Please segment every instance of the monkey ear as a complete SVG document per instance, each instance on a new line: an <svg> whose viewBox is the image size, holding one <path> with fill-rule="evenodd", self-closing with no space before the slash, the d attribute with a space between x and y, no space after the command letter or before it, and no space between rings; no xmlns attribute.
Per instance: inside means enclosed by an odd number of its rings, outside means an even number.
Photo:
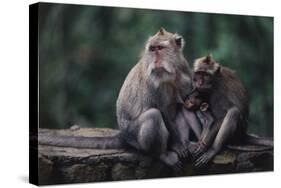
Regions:
<svg viewBox="0 0 281 188"><path fill-rule="evenodd" d="M157 33L158 36L163 35L164 35L166 31L162 26Z"/></svg>
<svg viewBox="0 0 281 188"><path fill-rule="evenodd" d="M215 72L215 74L219 74L221 71L221 66L217 63L216 62L214 66Z"/></svg>
<svg viewBox="0 0 281 188"><path fill-rule="evenodd" d="M174 37L175 42L177 46L178 47L180 48L178 49L183 49L184 45L184 41L183 37L177 34L175 34Z"/></svg>
<svg viewBox="0 0 281 188"><path fill-rule="evenodd" d="M200 110L203 111L203 112L208 110L209 106L209 104L205 102L203 102L200 107Z"/></svg>
<svg viewBox="0 0 281 188"><path fill-rule="evenodd" d="M212 54L210 52L206 57L204 61L204 62L208 64L209 63L212 61Z"/></svg>

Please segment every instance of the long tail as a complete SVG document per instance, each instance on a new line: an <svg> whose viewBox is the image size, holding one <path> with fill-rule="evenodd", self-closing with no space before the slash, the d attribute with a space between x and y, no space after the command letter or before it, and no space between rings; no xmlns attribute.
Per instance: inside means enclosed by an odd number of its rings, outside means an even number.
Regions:
<svg viewBox="0 0 281 188"><path fill-rule="evenodd" d="M251 134L245 134L244 137L243 142L242 140L243 145L227 145L226 147L229 149L241 151L245 151L254 152L272 150L273 148L273 139L271 138L267 138L259 137L255 135Z"/></svg>
<svg viewBox="0 0 281 188"><path fill-rule="evenodd" d="M249 145L228 145L226 146L228 149L240 151L254 152L265 151L270 150L274 147L270 146L265 146Z"/></svg>
<svg viewBox="0 0 281 188"><path fill-rule="evenodd" d="M87 148L92 149L124 149L124 145L120 136L120 134L114 135L116 136L100 137L89 137L63 136L49 135L43 134L39 134L38 136L38 140L39 144L43 145L47 145L63 147Z"/></svg>
<svg viewBox="0 0 281 188"><path fill-rule="evenodd" d="M271 138L258 137L258 136L251 134L246 134L245 137L245 142L247 143L259 145L266 146L273 148L273 139Z"/></svg>

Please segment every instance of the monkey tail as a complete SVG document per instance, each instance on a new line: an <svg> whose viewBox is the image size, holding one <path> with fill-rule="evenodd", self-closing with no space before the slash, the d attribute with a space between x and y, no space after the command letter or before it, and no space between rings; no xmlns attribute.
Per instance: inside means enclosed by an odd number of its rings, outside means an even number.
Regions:
<svg viewBox="0 0 281 188"><path fill-rule="evenodd" d="M253 152L265 151L270 150L274 147L270 146L265 146L249 145L227 145L227 147L226 145L227 149L240 151Z"/></svg>
<svg viewBox="0 0 281 188"><path fill-rule="evenodd" d="M245 143L253 144L257 145L268 146L272 148L273 148L273 139L271 138L259 137L255 135L251 134L246 134L244 138L245 139Z"/></svg>
<svg viewBox="0 0 281 188"><path fill-rule="evenodd" d="M272 150L273 148L273 142L272 138L267 138L259 137L255 135L251 134L245 134L243 140L243 144L239 145L227 145L228 150L229 149L241 151L255 152L262 151Z"/></svg>
<svg viewBox="0 0 281 188"><path fill-rule="evenodd" d="M62 147L86 148L93 149L125 149L125 147L121 138L120 134L114 135L116 136L100 137L87 137L65 136L49 135L43 134L39 134L38 136L38 140L39 144L44 145L48 145Z"/></svg>

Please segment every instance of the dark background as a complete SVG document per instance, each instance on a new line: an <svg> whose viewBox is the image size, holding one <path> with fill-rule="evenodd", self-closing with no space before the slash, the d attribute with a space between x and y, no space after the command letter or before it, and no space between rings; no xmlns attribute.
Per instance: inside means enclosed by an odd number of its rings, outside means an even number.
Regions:
<svg viewBox="0 0 281 188"><path fill-rule="evenodd" d="M250 100L250 122L249 131L264 136L273 136L273 18L269 17L246 16L184 12L136 9L87 6L53 4L43 4L39 8L39 73L40 87L39 92L40 128L67 128L77 123L82 127L117 127L115 112L115 104L119 91L126 76L131 68L137 63L141 51L148 37L156 33L160 26L171 32L176 32L182 35L186 42L184 54L191 66L194 59L205 55L211 52L218 62L235 70L246 87Z"/></svg>

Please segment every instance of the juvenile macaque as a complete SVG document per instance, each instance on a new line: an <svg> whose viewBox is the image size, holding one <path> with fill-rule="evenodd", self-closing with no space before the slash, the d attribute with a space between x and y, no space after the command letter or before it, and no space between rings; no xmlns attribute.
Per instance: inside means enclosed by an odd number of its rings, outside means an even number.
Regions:
<svg viewBox="0 0 281 188"><path fill-rule="evenodd" d="M193 130L198 140L195 145L194 142L190 142L187 147L189 153L191 153L194 158L198 156L198 154L199 154L205 150L207 146L205 142L206 137L209 135L209 132L214 121L214 119L211 113L208 101L208 96L205 96L201 94L195 89L191 94L189 94L185 100L184 105L185 109L189 111L194 111L196 115L198 121L197 126L199 125L201 126L199 130L200 130L199 134L196 134L196 131L198 131L198 128L195 128L193 124L192 126L189 122L189 127ZM186 120L188 123L189 121L188 116Z"/></svg>
<svg viewBox="0 0 281 188"><path fill-rule="evenodd" d="M182 107L178 111L176 120L175 129L179 133L173 135L178 135L178 139L173 140L172 145L172 150L178 153L180 158L188 158L189 154L196 155L194 154L198 149L197 144L192 143L194 140L199 141L202 135L202 130L209 129L213 122L213 118L210 113L209 109L209 105L205 97L200 95L198 91L194 90L188 94L186 98L182 103ZM195 137L190 137L192 130ZM200 142L195 142L198 143Z"/></svg>
<svg viewBox="0 0 281 188"><path fill-rule="evenodd" d="M195 90L195 91L190 94L186 99L184 103L185 108L191 111L195 111L198 118L202 126L202 129L209 128L210 128L214 120L210 111L209 103L208 102L206 98L207 97L201 96L199 92Z"/></svg>
<svg viewBox="0 0 281 188"><path fill-rule="evenodd" d="M117 110L117 119L120 132L117 136L113 137L91 138L75 138L67 137L54 139L46 136L39 137L39 143L44 144L63 146L69 146L95 148L132 148L158 158L168 165L179 169L181 163L177 153L171 150L171 145L176 141L174 137L184 141L185 134L178 134L180 131L177 126L174 126L176 119L176 107L179 99L186 95L191 89L191 73L188 64L183 55L182 51L184 44L183 38L179 35L168 32L161 28L155 35L149 38L146 44L141 58L137 64L133 67L127 76L120 91L116 104Z"/></svg>
<svg viewBox="0 0 281 188"><path fill-rule="evenodd" d="M189 110L193 110L197 111L198 110L203 111L207 111L209 106L206 100L201 96L200 95L198 91L194 90L191 94L188 95L184 102L184 104L185 108Z"/></svg>
<svg viewBox="0 0 281 188"><path fill-rule="evenodd" d="M209 96L210 109L215 120L213 127L207 134L203 133L201 134L208 137L205 141L205 145L210 146L204 154L204 149L197 155L201 155L195 162L195 167L200 167L206 165L227 143L249 143L273 146L272 140L268 139L263 139L251 137L252 136L246 134L249 110L248 98L245 90L241 82L233 71L225 67L223 67L214 60L209 54L208 56L195 60L193 71L194 71L194 84L197 90L201 94Z"/></svg>

